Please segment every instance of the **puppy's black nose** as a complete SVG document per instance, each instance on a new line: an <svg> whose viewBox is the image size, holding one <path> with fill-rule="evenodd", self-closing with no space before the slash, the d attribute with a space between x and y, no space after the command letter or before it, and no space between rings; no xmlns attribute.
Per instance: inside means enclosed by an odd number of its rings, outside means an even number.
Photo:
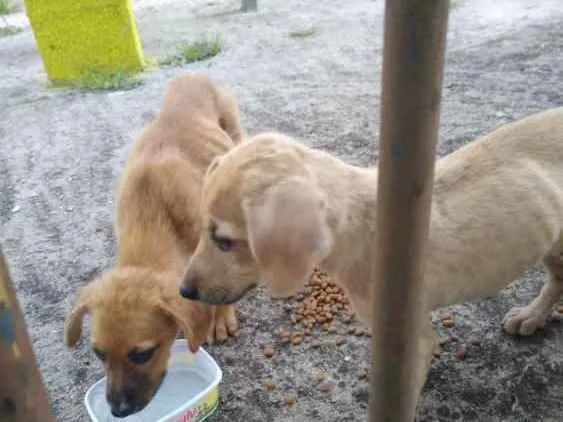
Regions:
<svg viewBox="0 0 563 422"><path fill-rule="evenodd" d="M111 411L112 415L119 418L123 418L128 416L136 412L135 407L125 402L121 402L116 405L112 406L111 407Z"/></svg>
<svg viewBox="0 0 563 422"><path fill-rule="evenodd" d="M180 294L183 298L193 300L198 300L199 298L199 293L197 288L194 283L189 280L187 280L181 285L180 290Z"/></svg>

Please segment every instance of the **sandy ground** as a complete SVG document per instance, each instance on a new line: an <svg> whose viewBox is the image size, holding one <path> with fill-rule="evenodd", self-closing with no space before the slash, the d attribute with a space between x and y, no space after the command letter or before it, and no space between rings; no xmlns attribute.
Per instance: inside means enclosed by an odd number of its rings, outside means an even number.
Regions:
<svg viewBox="0 0 563 422"><path fill-rule="evenodd" d="M8 258L38 358L59 421L87 421L82 401L86 388L103 374L85 341L75 353L64 349L62 342L63 319L77 288L110 266L113 258L112 199L117 176L136 134L157 112L164 84L175 75L202 70L233 89L241 104L243 123L250 133L274 129L293 135L311 145L330 151L352 163L367 165L377 157L383 2L370 0L284 0L259 0L258 14L235 14L239 2L142 0L135 2L137 20L146 53L157 58L170 53L178 43L208 34L222 34L226 49L213 60L180 68L155 69L145 75L145 83L135 90L109 93L85 93L49 89L33 40L23 14L11 17L25 32L0 39L0 241ZM439 153L443 155L503 123L563 103L563 11L558 0L460 0L452 10L443 98ZM518 281L496 297L450 308L456 322L441 358L433 365L419 408L419 420L563 421L563 330L557 320L529 340L509 338L500 329L500 318L512 305L525 303L536 294L546 274L534 266ZM259 421L366 420L368 383L357 378L356 371L368 362L368 340L349 336L345 345L336 348L329 335L319 336L325 342L319 350L305 345L280 351L268 362L261 355L262 344L272 343L272 332L279 327L289 327L285 304L271 302L259 291L240 303L241 334L237 343L209 349L224 369L221 410L212 421ZM319 393L312 382L319 371L327 373L332 387L329 393ZM297 394L298 401L291 409L284 405L284 394ZM468 348L464 361L455 359L458 343ZM262 383L271 378L279 388L268 394ZM305 32L313 33L306 37L293 36Z"/></svg>

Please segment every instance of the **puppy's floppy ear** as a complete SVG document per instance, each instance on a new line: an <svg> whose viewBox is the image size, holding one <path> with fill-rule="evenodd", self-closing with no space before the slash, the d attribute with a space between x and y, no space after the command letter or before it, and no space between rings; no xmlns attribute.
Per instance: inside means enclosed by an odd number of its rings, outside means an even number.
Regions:
<svg viewBox="0 0 563 422"><path fill-rule="evenodd" d="M306 281L314 268L329 252L332 241L326 219L326 202L316 186L305 179L296 178L271 187L256 201L242 203L246 218L249 246L260 268L262 275L268 283L274 296L282 297L294 294Z"/></svg>
<svg viewBox="0 0 563 422"><path fill-rule="evenodd" d="M195 301L191 301L183 306L184 310L187 306L188 312L185 314L175 309L168 304L161 302L157 305L158 309L174 323L178 329L181 329L188 343L189 348L192 353L196 353L206 340L212 324L213 318L213 313L211 307Z"/></svg>
<svg viewBox="0 0 563 422"><path fill-rule="evenodd" d="M82 333L82 328L84 316L90 311L92 288L92 282L80 289L79 296L74 306L65 319L64 330L64 340L67 347L72 348L74 347L80 338Z"/></svg>

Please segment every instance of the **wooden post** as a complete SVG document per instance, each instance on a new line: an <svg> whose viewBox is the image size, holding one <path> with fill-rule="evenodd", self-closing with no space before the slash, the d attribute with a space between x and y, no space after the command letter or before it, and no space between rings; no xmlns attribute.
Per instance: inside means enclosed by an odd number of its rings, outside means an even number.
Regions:
<svg viewBox="0 0 563 422"><path fill-rule="evenodd" d="M242 0L242 2L241 11L244 12L256 11L257 9L257 0Z"/></svg>
<svg viewBox="0 0 563 422"><path fill-rule="evenodd" d="M25 325L24 319L15 294L3 255L0 248L0 389L0 422L54 422L47 396L40 375Z"/></svg>
<svg viewBox="0 0 563 422"><path fill-rule="evenodd" d="M412 405L419 391L413 391L414 362L418 347L416 333L420 326L419 321L429 316L421 314L421 294L423 286L423 270L426 240L428 231L441 95L449 0L386 0L384 39L383 84L381 118L377 213L377 252L372 269L377 278L373 317L374 331L372 349L373 356L370 407L370 421L375 422L412 422L416 413Z"/></svg>

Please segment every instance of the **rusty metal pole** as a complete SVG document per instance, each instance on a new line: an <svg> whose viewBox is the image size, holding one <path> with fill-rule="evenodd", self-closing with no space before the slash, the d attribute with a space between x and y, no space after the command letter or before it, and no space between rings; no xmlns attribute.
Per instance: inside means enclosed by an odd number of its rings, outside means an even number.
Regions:
<svg viewBox="0 0 563 422"><path fill-rule="evenodd" d="M1 249L0 250L0 422L54 422L54 420L27 332L24 320L8 271Z"/></svg>
<svg viewBox="0 0 563 422"><path fill-rule="evenodd" d="M383 78L380 139L377 215L377 254L374 260L373 272L378 280L374 302L372 351L373 355L370 406L370 422L411 422L416 414L412 403L416 402L418 391L413 391L414 363L418 345L416 333L420 327L419 321L427 316L422 314L421 299L425 246L428 232L435 157L439 119L448 15L449 0L386 0L385 12Z"/></svg>

